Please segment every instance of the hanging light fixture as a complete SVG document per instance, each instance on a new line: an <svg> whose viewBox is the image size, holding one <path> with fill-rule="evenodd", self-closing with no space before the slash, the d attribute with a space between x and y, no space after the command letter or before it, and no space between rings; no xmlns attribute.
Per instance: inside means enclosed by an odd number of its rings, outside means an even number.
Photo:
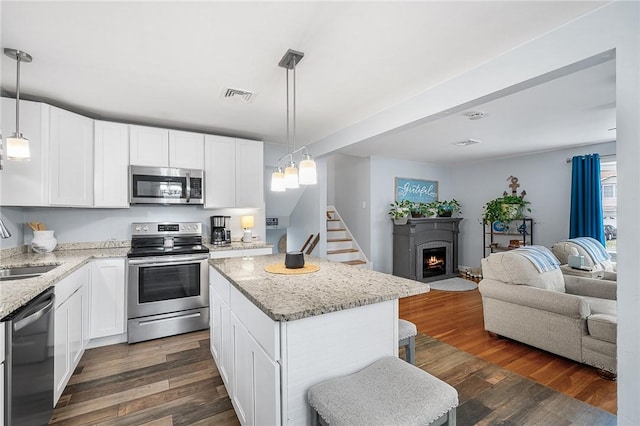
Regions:
<svg viewBox="0 0 640 426"><path fill-rule="evenodd" d="M19 132L19 114L20 92L20 63L23 62L29 63L32 61L32 57L25 52L19 50L8 48L4 48L4 54L16 60L17 64L16 91L16 129L14 133L6 139L7 151L7 159L17 161L29 161L30 159L29 141Z"/></svg>
<svg viewBox="0 0 640 426"><path fill-rule="evenodd" d="M283 171L281 167L277 167L272 174L271 187L271 191L276 192L282 192L286 191L285 184L285 176Z"/></svg>
<svg viewBox="0 0 640 426"><path fill-rule="evenodd" d="M295 69L298 62L304 57L304 53L289 49L277 65L286 69L286 79L287 115L286 119L287 131L287 154L278 160L278 167L272 174L271 190L275 192L281 192L287 189L294 189L299 187L299 185L311 185L317 183L317 175L315 162L307 151L307 147L303 146L296 149L296 74ZM294 160L294 154L304 151L305 151L301 158L299 170ZM289 80L289 72L292 71L293 77L292 86ZM285 159L289 160L285 163L284 174L282 170L281 164ZM293 93L292 98L290 95L290 85L293 89ZM290 110L290 103L293 105Z"/></svg>

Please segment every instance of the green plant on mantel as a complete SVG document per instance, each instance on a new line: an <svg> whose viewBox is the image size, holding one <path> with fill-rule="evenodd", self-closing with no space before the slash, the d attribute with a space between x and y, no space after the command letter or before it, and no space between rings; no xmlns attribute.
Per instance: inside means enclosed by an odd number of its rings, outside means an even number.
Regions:
<svg viewBox="0 0 640 426"><path fill-rule="evenodd" d="M428 213L429 204L428 203L420 202L412 202L410 208L411 216L415 218L426 216Z"/></svg>
<svg viewBox="0 0 640 426"><path fill-rule="evenodd" d="M391 207L388 213L392 219L401 219L409 216L411 211L411 207L413 203L407 200L400 201L394 201L394 203L391 203L390 206Z"/></svg>
<svg viewBox="0 0 640 426"><path fill-rule="evenodd" d="M527 206L531 203L525 200L519 196L515 195L502 195L504 196L488 201L484 206L482 215L483 223L492 223L496 221L505 222L511 220L524 218L525 212L531 212L531 209Z"/></svg>
<svg viewBox="0 0 640 426"><path fill-rule="evenodd" d="M462 213L460 203L455 199L450 200L445 200L437 201L435 206L437 209L439 217L450 217L457 213Z"/></svg>

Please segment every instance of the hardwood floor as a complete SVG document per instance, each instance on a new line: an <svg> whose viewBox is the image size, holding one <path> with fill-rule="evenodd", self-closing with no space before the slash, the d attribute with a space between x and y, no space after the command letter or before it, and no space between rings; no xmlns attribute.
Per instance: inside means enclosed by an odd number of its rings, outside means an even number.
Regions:
<svg viewBox="0 0 640 426"><path fill-rule="evenodd" d="M416 365L455 387L459 395L459 404L457 408L457 424L462 426L471 425L549 425L558 426L583 425L616 426L616 416L528 379L424 334L419 333L416 339Z"/></svg>
<svg viewBox="0 0 640 426"><path fill-rule="evenodd" d="M551 424L556 425L615 425L616 399L616 383L600 379L591 368L509 340L492 341L483 329L481 300L478 292L445 292L434 290L427 294L400 300L400 315L416 324L420 332L416 342L416 365L455 386L459 393L458 425L505 425ZM50 425L136 425L157 426L180 425L240 425L209 350L209 334L206 330L132 345L122 344L87 350L53 412Z"/></svg>
<svg viewBox="0 0 640 426"><path fill-rule="evenodd" d="M481 297L478 290L463 292L449 292L432 290L428 293L400 300L399 309L400 317L415 323L419 331L487 361L528 378L538 383L589 404L615 414L617 410L617 393L616 382L606 380L599 377L593 368L508 339L492 340L484 329Z"/></svg>
<svg viewBox="0 0 640 426"><path fill-rule="evenodd" d="M87 350L54 410L50 424L59 425L143 425L150 426L179 425L240 425L209 349L209 330L192 333L130 345L122 344Z"/></svg>

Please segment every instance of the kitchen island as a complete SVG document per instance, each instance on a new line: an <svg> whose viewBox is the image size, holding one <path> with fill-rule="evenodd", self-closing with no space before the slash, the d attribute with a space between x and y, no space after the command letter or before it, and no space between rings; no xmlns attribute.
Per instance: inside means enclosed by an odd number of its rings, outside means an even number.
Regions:
<svg viewBox="0 0 640 426"><path fill-rule="evenodd" d="M427 284L308 256L305 262L319 266L318 272L296 275L275 274L264 271L267 265L284 263L284 254L211 260L210 278L211 316L211 350L237 414L242 424L310 424L310 412L306 396L309 386L327 379L355 372L383 356L398 355L398 298L429 292Z"/></svg>

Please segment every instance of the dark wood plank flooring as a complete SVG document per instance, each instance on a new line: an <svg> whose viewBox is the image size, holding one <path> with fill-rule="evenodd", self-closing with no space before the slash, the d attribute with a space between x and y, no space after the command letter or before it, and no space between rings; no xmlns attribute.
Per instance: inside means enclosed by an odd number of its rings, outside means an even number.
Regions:
<svg viewBox="0 0 640 426"><path fill-rule="evenodd" d="M428 294L402 300L400 304L401 316L416 323L420 332L416 346L416 362L419 367L455 386L459 393L458 425L534 425L614 425L617 417L595 406L615 406L615 382L600 383L592 369L508 340L494 341L488 338L482 327L481 303L477 292L439 292L434 290ZM50 423L56 425L235 425L239 423L209 350L208 330L130 345L122 344L87 350L57 405ZM436 335L429 338L424 331Z"/></svg>
<svg viewBox="0 0 640 426"><path fill-rule="evenodd" d="M180 425L239 425L238 420L209 350L209 334L206 330L197 332L130 345L122 344L87 350L70 380L54 411L50 424L59 425L145 425L149 426Z"/></svg>

